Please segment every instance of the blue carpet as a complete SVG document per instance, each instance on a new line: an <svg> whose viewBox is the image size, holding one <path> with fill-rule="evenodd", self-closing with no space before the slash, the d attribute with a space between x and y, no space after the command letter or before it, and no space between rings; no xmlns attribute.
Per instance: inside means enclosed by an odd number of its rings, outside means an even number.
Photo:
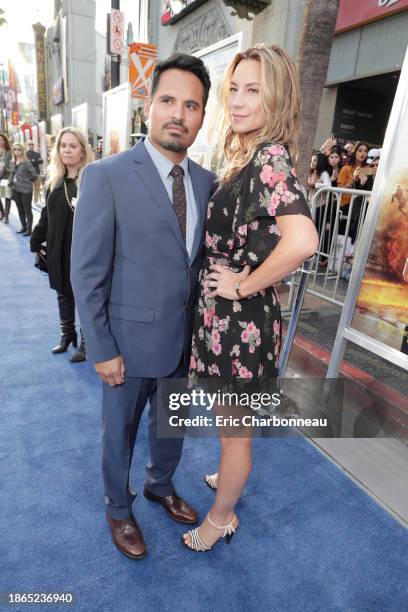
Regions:
<svg viewBox="0 0 408 612"><path fill-rule="evenodd" d="M0 456L0 592L75 592L75 610L162 611L178 609L184 611L231 610L401 612L408 609L408 532L304 439L293 438L259 439L255 441L253 474L238 509L242 527L229 546L220 543L213 552L199 555L184 550L178 542L185 528L167 519L162 508L139 496L133 506L151 554L139 563L126 559L113 546L105 523L100 472L100 385L89 363L70 365L68 353L55 356L49 351L59 337L56 294L48 288L48 279L34 268L26 237L16 236L17 222L14 216L9 227L0 222L1 407ZM175 482L179 491L204 514L210 505L213 493L201 482L202 474L215 468L219 449L216 440L187 439ZM134 487L141 492L146 451L145 424L143 420L137 445L132 479ZM16 606L8 610L50 609L44 606ZM67 611L69 606L50 607Z"/></svg>

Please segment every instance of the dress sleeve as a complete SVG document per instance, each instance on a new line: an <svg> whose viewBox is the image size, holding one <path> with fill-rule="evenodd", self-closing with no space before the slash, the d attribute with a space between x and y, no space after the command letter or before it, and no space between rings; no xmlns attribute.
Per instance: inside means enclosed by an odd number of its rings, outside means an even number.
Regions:
<svg viewBox="0 0 408 612"><path fill-rule="evenodd" d="M246 209L246 223L256 219L268 217L273 218L278 216L300 214L311 218L311 213L302 189L297 179L296 171L292 163L288 152L284 146L275 143L266 145L257 151L252 163L248 202Z"/></svg>
<svg viewBox="0 0 408 612"><path fill-rule="evenodd" d="M48 215L47 204L42 208L41 215L39 221L35 227L34 227L30 241L30 250L33 252L37 252L41 249L42 243L46 241L47 237L48 223Z"/></svg>

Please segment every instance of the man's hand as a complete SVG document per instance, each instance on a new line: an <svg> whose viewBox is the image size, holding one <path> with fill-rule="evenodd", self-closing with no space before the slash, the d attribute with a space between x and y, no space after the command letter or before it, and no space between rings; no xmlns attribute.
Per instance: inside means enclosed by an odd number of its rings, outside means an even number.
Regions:
<svg viewBox="0 0 408 612"><path fill-rule="evenodd" d="M122 356L119 355L113 359L109 360L110 361L99 362L95 364L95 369L97 373L103 382L107 383L111 386L119 385L124 383L125 375L125 365Z"/></svg>

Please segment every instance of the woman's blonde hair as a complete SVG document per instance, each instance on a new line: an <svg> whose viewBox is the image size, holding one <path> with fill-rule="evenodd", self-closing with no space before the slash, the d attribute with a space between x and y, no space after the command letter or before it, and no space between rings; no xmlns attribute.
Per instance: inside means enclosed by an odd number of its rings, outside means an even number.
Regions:
<svg viewBox="0 0 408 612"><path fill-rule="evenodd" d="M50 163L48 167L48 172L47 187L52 191L63 179L66 173L66 169L59 151L61 140L64 134L69 133L74 135L78 140L84 155L78 170L78 179L84 167L93 160L93 156L92 151L83 132L74 127L64 127L58 134L50 154Z"/></svg>
<svg viewBox="0 0 408 612"><path fill-rule="evenodd" d="M14 148L19 148L22 150L23 154L22 159L25 161L27 161L26 151L25 147L22 143L18 142L14 142L16 143L13 143L12 150L13 160L15 164L16 162L16 158L14 154Z"/></svg>
<svg viewBox="0 0 408 612"><path fill-rule="evenodd" d="M297 160L298 152L299 115L300 109L300 93L297 69L289 54L283 49L276 45L267 46L263 43L259 43L243 52L236 54L228 67L226 74L220 86L219 96L223 111L221 133L221 140L226 162L225 166L220 170L219 177L222 182L227 181L237 175L241 169L249 163L259 145L265 142L279 142L287 147L293 161ZM264 126L255 132L248 135L235 133L231 127L230 116L228 104L230 93L230 85L235 69L241 61L249 59L259 61L261 66L260 96L262 109L266 119Z"/></svg>

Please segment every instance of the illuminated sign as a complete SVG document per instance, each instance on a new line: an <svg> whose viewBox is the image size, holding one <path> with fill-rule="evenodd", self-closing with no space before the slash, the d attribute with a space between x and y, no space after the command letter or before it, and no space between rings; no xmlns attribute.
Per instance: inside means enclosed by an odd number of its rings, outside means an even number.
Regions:
<svg viewBox="0 0 408 612"><path fill-rule="evenodd" d="M173 24L190 12L194 10L208 0L163 0L162 5L162 9L161 24L164 26Z"/></svg>
<svg viewBox="0 0 408 612"><path fill-rule="evenodd" d="M391 15L408 9L408 0L367 0L359 2L355 0L340 0L339 9L335 29L336 33L357 27L373 21L375 21Z"/></svg>

